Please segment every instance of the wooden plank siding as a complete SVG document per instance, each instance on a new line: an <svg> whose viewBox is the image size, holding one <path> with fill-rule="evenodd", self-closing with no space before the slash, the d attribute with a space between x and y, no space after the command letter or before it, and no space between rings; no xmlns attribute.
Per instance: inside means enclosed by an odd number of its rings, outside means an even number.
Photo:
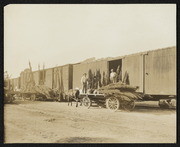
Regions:
<svg viewBox="0 0 180 147"><path fill-rule="evenodd" d="M72 65L70 64L67 65L61 66L56 67L52 69L52 77L50 78L53 82L53 88L55 88L59 89L61 85L62 90L68 91L66 90L72 89L72 73L69 72L72 72ZM56 73L60 74L59 75L60 80L60 84L59 86L58 75Z"/></svg>
<svg viewBox="0 0 180 147"><path fill-rule="evenodd" d="M61 67L62 69L62 81L63 83L62 84L63 88L65 91L69 90L69 65L68 65Z"/></svg>
<svg viewBox="0 0 180 147"><path fill-rule="evenodd" d="M88 76L88 72L90 68L92 71L92 73L96 73L96 70L100 70L101 77L101 81L102 81L103 73L104 71L106 75L108 70L107 65L107 61L105 60L100 60L102 61L98 61L87 63L82 63L73 65L73 89L77 87L81 89L82 89L81 80L82 75L83 77L83 73L87 73Z"/></svg>
<svg viewBox="0 0 180 147"><path fill-rule="evenodd" d="M73 64L69 65L69 89L72 89L73 87L73 65L71 65Z"/></svg>
<svg viewBox="0 0 180 147"><path fill-rule="evenodd" d="M34 82L35 80L35 85L39 85L39 72L38 71L34 71L33 74Z"/></svg>
<svg viewBox="0 0 180 147"><path fill-rule="evenodd" d="M45 69L45 73L46 71L45 76L45 83L44 84L50 88L52 88L52 83L53 73L53 69L51 68L47 69Z"/></svg>
<svg viewBox="0 0 180 147"><path fill-rule="evenodd" d="M136 54L134 55L126 56L123 58L122 59L122 79L124 76L126 71L128 72L129 76L130 85L133 86L139 86L138 92L143 92L143 55L141 54Z"/></svg>
<svg viewBox="0 0 180 147"><path fill-rule="evenodd" d="M24 86L24 75L22 71L20 74L20 83L22 89Z"/></svg>
<svg viewBox="0 0 180 147"><path fill-rule="evenodd" d="M176 95L176 49L174 46L173 48L169 48L158 50L150 51L145 57L145 92L146 94L161 95Z"/></svg>

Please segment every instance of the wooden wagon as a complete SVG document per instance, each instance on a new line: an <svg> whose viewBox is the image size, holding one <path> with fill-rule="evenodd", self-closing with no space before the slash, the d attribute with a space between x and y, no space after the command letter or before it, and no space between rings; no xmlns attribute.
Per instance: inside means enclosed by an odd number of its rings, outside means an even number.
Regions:
<svg viewBox="0 0 180 147"><path fill-rule="evenodd" d="M114 95L109 96L104 94L80 94L80 98L82 99L83 106L88 107L86 108L90 108L93 104L94 103L98 104L97 105L101 107L105 107L110 110L113 111L117 111L118 109L122 109L130 111L134 109L135 105L135 100L125 99L128 97L124 96L127 94L122 95L118 97Z"/></svg>

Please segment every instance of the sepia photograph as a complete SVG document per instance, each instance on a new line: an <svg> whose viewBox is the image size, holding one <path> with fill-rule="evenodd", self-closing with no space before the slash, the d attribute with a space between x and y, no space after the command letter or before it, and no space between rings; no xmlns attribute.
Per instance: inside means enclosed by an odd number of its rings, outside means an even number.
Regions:
<svg viewBox="0 0 180 147"><path fill-rule="evenodd" d="M4 7L4 122L4 144L15 143L173 143L177 143L177 117L176 104L177 90L176 39L176 4L9 4Z"/></svg>

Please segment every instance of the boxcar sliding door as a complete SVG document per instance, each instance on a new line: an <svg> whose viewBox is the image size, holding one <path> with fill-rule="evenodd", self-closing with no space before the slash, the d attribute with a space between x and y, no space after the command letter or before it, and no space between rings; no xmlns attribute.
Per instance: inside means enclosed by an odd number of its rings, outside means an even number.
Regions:
<svg viewBox="0 0 180 147"><path fill-rule="evenodd" d="M129 84L132 86L137 86L140 88L136 91L141 92L143 92L143 85L144 87L143 82L143 54L134 54L136 55L131 55L127 56L122 59L122 75L124 79L124 77L126 72L128 73L129 77Z"/></svg>

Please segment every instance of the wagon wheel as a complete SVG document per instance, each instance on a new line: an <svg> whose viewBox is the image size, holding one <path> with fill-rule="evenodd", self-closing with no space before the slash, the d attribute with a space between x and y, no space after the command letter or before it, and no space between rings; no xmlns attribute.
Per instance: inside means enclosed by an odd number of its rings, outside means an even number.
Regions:
<svg viewBox="0 0 180 147"><path fill-rule="evenodd" d="M90 107L92 103L89 97L84 97L82 101L84 106L88 108L90 108Z"/></svg>
<svg viewBox="0 0 180 147"><path fill-rule="evenodd" d="M135 105L135 101L133 100L129 101L125 101L121 103L122 110L123 109L128 111L132 111L134 109Z"/></svg>
<svg viewBox="0 0 180 147"><path fill-rule="evenodd" d="M118 110L120 105L120 103L118 99L114 97L111 97L107 99L106 102L106 107L110 110L114 111L114 112Z"/></svg>

